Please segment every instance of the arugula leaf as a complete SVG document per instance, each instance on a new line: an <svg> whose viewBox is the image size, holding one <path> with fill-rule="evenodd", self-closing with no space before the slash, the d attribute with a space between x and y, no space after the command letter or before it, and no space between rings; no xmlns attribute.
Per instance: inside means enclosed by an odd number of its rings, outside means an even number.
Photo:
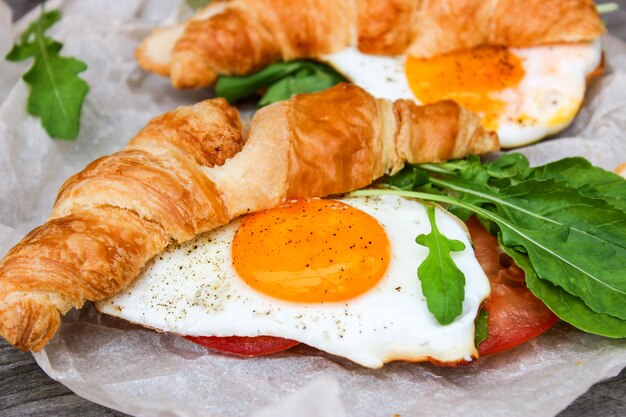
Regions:
<svg viewBox="0 0 626 417"><path fill-rule="evenodd" d="M487 183L490 178L486 166L481 163L479 156L471 155L464 160L455 160L440 164L419 164L419 168L444 177L452 176L462 178L473 183ZM467 221L474 213L471 209L467 209L452 202L448 210L463 221ZM465 196L464 201L480 205L483 200L472 201L472 196ZM428 192L433 192L425 187L421 187L418 189ZM393 181L393 176L388 180ZM428 182L432 181L428 176Z"/></svg>
<svg viewBox="0 0 626 417"><path fill-rule="evenodd" d="M498 159L487 163L485 165L486 170L490 177L494 179L509 179L514 184L523 179L527 178L531 170L530 169L528 159L523 154L517 153L510 153L502 156Z"/></svg>
<svg viewBox="0 0 626 417"><path fill-rule="evenodd" d="M416 239L417 243L428 248L429 252L427 257L418 268L417 273L422 285L422 291L426 299L427 305L429 310L440 324L445 325L452 323L462 312L462 305L464 297L465 276L452 259L450 252L457 252L465 249L463 242L449 239L440 232L436 224L435 213L435 207L431 205L426 207L427 214L431 225L431 233L419 235Z"/></svg>
<svg viewBox="0 0 626 417"><path fill-rule="evenodd" d="M262 106L288 99L294 94L318 92L331 87L346 79L328 65L311 61L300 60L298 61L280 62L271 65L256 73L245 76L220 76L215 87L216 96L225 98L231 103L254 94L263 89L268 88L258 104Z"/></svg>
<svg viewBox="0 0 626 417"><path fill-rule="evenodd" d="M85 63L74 58L68 58L62 57L48 49L49 53L46 58L36 59L33 65L23 78L31 87L31 92L29 96L27 110L31 115L40 116L43 127L50 136L55 138L72 140L77 138L80 127L80 118L83 101L89 90L88 84L77 76L88 68Z"/></svg>
<svg viewBox="0 0 626 417"><path fill-rule="evenodd" d="M61 19L61 13L57 10L53 10L53 11L42 13L38 20L31 23L20 37L20 44L15 44L6 56L6 60L13 62L23 61L28 58L35 56L38 50L38 45L33 40L39 27L44 31L51 27ZM56 42L49 38L44 38L47 43L51 44Z"/></svg>
<svg viewBox="0 0 626 417"><path fill-rule="evenodd" d="M544 280L540 280L535 273L529 259L525 254L516 251L508 250L506 251L514 260L517 264L525 270L526 284L533 294L539 298L562 320L586 332L613 338L622 338L626 337L626 321L607 314L596 313L587 306L581 299L570 294L561 288L550 283Z"/></svg>
<svg viewBox="0 0 626 417"><path fill-rule="evenodd" d="M388 178L388 184L396 188L406 190L412 190L428 183L429 181L427 172L415 166L408 165L396 174Z"/></svg>
<svg viewBox="0 0 626 417"><path fill-rule="evenodd" d="M497 223L501 231L501 241L505 247L512 247L527 253L534 268L539 277L562 287L567 291L583 299L587 305L595 311L626 319L626 280L623 275L626 270L626 218L624 212L609 205L603 201L585 197L565 183L552 180L529 180L502 190L496 190L483 184L468 183L462 180L432 179L433 183L458 192L461 199L466 195L471 196L472 200L483 199L483 205L489 205L490 219Z"/></svg>
<svg viewBox="0 0 626 417"><path fill-rule="evenodd" d="M445 175L457 174L459 177L469 181L481 183L486 183L492 186L500 188L516 184L528 178L533 171L529 167L529 163L527 159L524 155L517 153L502 154L499 159L483 163L477 155L469 155L466 159L460 160L454 160L439 164L420 164L419 168L435 173Z"/></svg>
<svg viewBox="0 0 626 417"><path fill-rule="evenodd" d="M493 187L502 188L530 179L553 179L566 182L585 196L602 199L614 206L626 211L626 180L616 174L594 166L588 161L581 157L566 158L535 168L530 168L527 158L519 153L510 153L502 155L499 159L483 163L475 156L470 156L465 160L452 161L441 164L421 164L420 168L430 172L448 175L455 173L469 181L486 183ZM416 170L418 167L409 167ZM394 181L392 176L389 181Z"/></svg>
<svg viewBox="0 0 626 417"><path fill-rule="evenodd" d="M33 58L33 63L30 69L24 74L23 79L31 88L27 105L27 110L29 114L40 117L42 125L48 134L53 138L74 140L78 136L82 106L85 97L89 90L89 85L77 75L87 69L87 64L74 58L63 57L59 54L62 44L44 35L45 31L61 19L60 11L55 11L42 13L37 21L33 22L21 36L20 43L15 45L7 55L6 59L14 62Z"/></svg>
<svg viewBox="0 0 626 417"><path fill-rule="evenodd" d="M626 180L616 174L594 166L584 158L577 157L573 158L566 158L532 170L533 178L542 179L552 178L558 180L563 180L576 189L585 196L602 199L608 203L622 210L626 211Z"/></svg>
<svg viewBox="0 0 626 417"><path fill-rule="evenodd" d="M626 337L626 212L624 208L626 180L616 175L593 166L582 158L568 158L539 167L529 168L525 157L518 154L507 154L498 160L484 163L476 157L439 164L423 164L386 179L390 186L402 186L403 190L359 190L352 195L370 195L393 194L446 204L460 212L476 214L482 222L488 224L490 232L499 236L500 245L525 271L527 284L531 291L562 319L585 331L611 337ZM410 173L417 169L426 171L427 179L411 180Z"/></svg>
<svg viewBox="0 0 626 417"><path fill-rule="evenodd" d="M488 335L488 323L489 313L484 307L479 312L475 320L475 345L477 348L487 339Z"/></svg>

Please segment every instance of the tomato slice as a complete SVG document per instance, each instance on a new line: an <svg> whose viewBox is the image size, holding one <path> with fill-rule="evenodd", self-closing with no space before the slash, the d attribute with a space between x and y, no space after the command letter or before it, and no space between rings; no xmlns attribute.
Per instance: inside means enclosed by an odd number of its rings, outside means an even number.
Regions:
<svg viewBox="0 0 626 417"><path fill-rule="evenodd" d="M558 317L551 312L540 299L536 297L527 289L523 270L517 266L509 256L501 252L496 238L491 235L480 223L476 218L472 217L467 223L470 234L474 243L476 256L490 281L491 287L491 295L484 303L484 307L489 313L487 339L480 345L479 350L480 355L486 355L504 351L523 343L545 332L558 321Z"/></svg>
<svg viewBox="0 0 626 417"><path fill-rule="evenodd" d="M266 355L276 353L290 348L300 343L293 340L269 336L246 337L236 336L224 337L202 336L184 336L190 341L215 351L242 356L251 357Z"/></svg>

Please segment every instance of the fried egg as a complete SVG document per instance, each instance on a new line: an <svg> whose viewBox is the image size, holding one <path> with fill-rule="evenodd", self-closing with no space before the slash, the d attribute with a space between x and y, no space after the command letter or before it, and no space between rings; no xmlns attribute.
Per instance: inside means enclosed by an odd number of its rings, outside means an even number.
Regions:
<svg viewBox="0 0 626 417"><path fill-rule="evenodd" d="M451 99L480 115L483 124L487 129L497 131L503 148L510 148L528 144L565 129L575 117L584 99L587 79L601 64L602 52L600 40L587 43L554 45L523 48L484 46L469 50L455 52L427 59L407 56L376 56L361 53L357 48L351 47L334 54L324 56L320 59L330 64L352 82L362 87L375 96L392 100L403 99L412 99L424 104L445 99Z"/></svg>
<svg viewBox="0 0 626 417"><path fill-rule="evenodd" d="M366 367L375 368L393 360L456 362L478 357L474 342L474 321L481 303L490 293L489 282L475 256L464 224L443 209L436 208L436 224L442 233L465 244L464 251L450 253L453 259L465 276L465 296L461 315L448 325L440 325L428 310L417 273L418 267L428 254L428 249L415 243L416 236L430 232L431 226L424 206L419 202L394 196L356 197L333 200L319 199L291 202L277 208L245 216L184 244L171 246L160 256L154 259L125 291L96 305L101 312L152 328L188 336L273 336L296 340L331 354L347 358Z"/></svg>

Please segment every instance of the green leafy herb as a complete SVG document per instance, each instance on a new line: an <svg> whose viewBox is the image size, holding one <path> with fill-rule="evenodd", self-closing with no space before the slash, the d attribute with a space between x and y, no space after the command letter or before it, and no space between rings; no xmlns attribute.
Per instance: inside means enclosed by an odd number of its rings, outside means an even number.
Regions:
<svg viewBox="0 0 626 417"><path fill-rule="evenodd" d="M565 181L571 186L575 188L583 195L594 198L600 198L612 205L622 210L626 210L626 181L618 175L613 173L591 165L587 160L578 157L563 159L532 170L533 177L538 179L549 178Z"/></svg>
<svg viewBox="0 0 626 417"><path fill-rule="evenodd" d="M216 96L225 98L231 103L252 95L264 89L267 89L257 105L262 106L288 99L295 94L318 92L331 87L345 80L343 76L327 65L311 61L301 60L299 61L281 62L273 64L256 73L245 76L220 76L216 84L215 89Z"/></svg>
<svg viewBox="0 0 626 417"><path fill-rule="evenodd" d="M194 9L198 9L203 8L209 5L212 1L213 0L186 0L186 2L190 7Z"/></svg>
<svg viewBox="0 0 626 417"><path fill-rule="evenodd" d="M14 45L7 55L6 59L13 62L20 61L33 57L38 53L38 47L37 43L31 41L38 30L44 31L48 29L61 19L61 14L57 9L46 13L42 13L37 21L31 23L28 27L22 34L20 38L20 44ZM57 43L51 39L46 37L45 40L50 45Z"/></svg>
<svg viewBox="0 0 626 417"><path fill-rule="evenodd" d="M488 336L488 324L489 312L483 307L479 312L476 318L475 323L475 346L478 348L482 342L486 340Z"/></svg>
<svg viewBox="0 0 626 417"><path fill-rule="evenodd" d="M415 166L408 166L395 175L388 178L388 184L396 188L406 190L412 190L418 187L425 185L429 182L428 173L425 171Z"/></svg>
<svg viewBox="0 0 626 417"><path fill-rule="evenodd" d="M429 310L440 324L445 325L452 323L462 312L462 305L464 298L465 275L457 266L451 256L451 252L458 252L464 250L465 246L461 241L449 239L439 231L436 223L434 206L427 206L427 212L431 227L431 233L419 235L416 239L417 243L428 248L429 252L427 257L418 268L417 273L422 285L422 291L426 299L427 305Z"/></svg>
<svg viewBox="0 0 626 417"><path fill-rule="evenodd" d="M612 337L626 337L626 225L626 180L616 175L593 166L581 158L569 158L531 169L526 158L518 154L508 154L495 161L483 163L476 157L439 164L423 164L403 170L396 176L388 179L389 187L401 183L403 189L356 191L355 195L394 194L447 204L463 215L475 214L498 236L501 246L525 272L528 288L562 319L585 331ZM424 171L427 178L426 183L422 174L410 174L415 168ZM417 181L406 180L419 177Z"/></svg>
<svg viewBox="0 0 626 417"><path fill-rule="evenodd" d="M614 338L621 338L626 337L626 321L610 315L595 312L588 307L581 299L554 285L547 281L538 279L528 258L525 254L518 252L507 250L508 254L512 257L517 264L525 270L526 282L528 288L539 298L560 318L565 321L586 332Z"/></svg>
<svg viewBox="0 0 626 417"><path fill-rule="evenodd" d="M33 64L23 77L24 81L30 86L27 108L29 114L40 117L42 125L46 131L52 138L75 140L79 131L81 110L84 99L89 90L88 84L77 75L87 69L87 64L74 58L59 56L62 44L44 35L45 31L61 19L60 11L54 11L42 13L38 20L32 23L22 35L19 43L15 45L7 55L6 60L14 62L33 58Z"/></svg>
<svg viewBox="0 0 626 417"><path fill-rule="evenodd" d="M499 190L484 185L466 182L462 180L432 179L435 184L468 196L473 200L482 199L480 206L487 206L489 214L478 213L499 225L503 245L527 253L538 276L564 288L568 292L583 299L588 306L597 312L611 314L626 320L626 281L624 274L626 270L626 217L623 212L602 201L583 196L575 189L565 183L552 180L528 180L511 187Z"/></svg>

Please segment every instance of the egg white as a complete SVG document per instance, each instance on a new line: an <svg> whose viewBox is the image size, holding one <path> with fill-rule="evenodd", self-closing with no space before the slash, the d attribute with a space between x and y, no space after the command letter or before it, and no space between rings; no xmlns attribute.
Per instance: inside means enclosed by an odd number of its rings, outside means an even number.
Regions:
<svg viewBox="0 0 626 417"><path fill-rule="evenodd" d="M462 241L466 247L464 251L451 253L452 258L465 275L466 281L462 314L450 325L440 326L428 310L416 272L419 264L427 257L428 249L415 243L416 236L431 231L425 207L419 202L393 196L347 198L342 201L373 216L384 229L390 241L391 259L386 274L376 286L358 297L341 302L301 303L282 301L256 291L239 278L232 266L231 243L240 223L240 219L181 245L173 245L153 261L125 292L96 304L98 311L156 329L185 335L206 336L251 336L266 335L293 339L335 355L341 356L367 367L378 368L387 362L400 359L414 361L431 358L444 362L467 360L477 356L474 340L474 321L481 303L490 293L489 282L474 255L467 231L460 221L442 209L436 209L436 220L440 231L450 238Z"/></svg>
<svg viewBox="0 0 626 417"><path fill-rule="evenodd" d="M510 48L511 53L521 59L525 74L519 85L492 94L492 98L503 100L506 105L498 120L497 132L503 148L516 147L532 143L566 128L574 118L583 101L586 88L586 77L600 65L602 57L602 50L600 39L589 43L555 45L523 48ZM363 54L355 47L349 47L339 52L321 57L321 60L330 64L352 82L360 86L375 96L392 100L403 99L411 99L419 102L411 90L405 72L406 56L380 56Z"/></svg>

